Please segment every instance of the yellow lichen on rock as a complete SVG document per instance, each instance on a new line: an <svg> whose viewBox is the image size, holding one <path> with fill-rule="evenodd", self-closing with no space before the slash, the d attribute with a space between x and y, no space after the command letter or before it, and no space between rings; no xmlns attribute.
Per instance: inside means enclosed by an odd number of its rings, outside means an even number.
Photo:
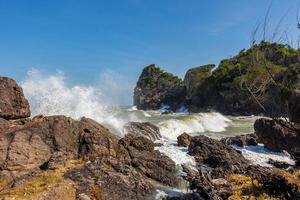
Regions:
<svg viewBox="0 0 300 200"><path fill-rule="evenodd" d="M262 186L257 180L254 180L249 177L242 175L231 175L229 179L230 182L233 186L233 195L228 198L230 200L272 200L273 198L269 196L263 191Z"/></svg>
<svg viewBox="0 0 300 200"><path fill-rule="evenodd" d="M76 198L76 193L75 184L73 181L64 178L64 173L68 170L74 168L83 164L84 161L78 160L76 161L71 161L64 166L66 167L58 169L46 171L32 178L20 185L16 187L10 189L4 190L0 192L0 197L5 197L5 200L32 200L55 199L61 199L72 200Z"/></svg>

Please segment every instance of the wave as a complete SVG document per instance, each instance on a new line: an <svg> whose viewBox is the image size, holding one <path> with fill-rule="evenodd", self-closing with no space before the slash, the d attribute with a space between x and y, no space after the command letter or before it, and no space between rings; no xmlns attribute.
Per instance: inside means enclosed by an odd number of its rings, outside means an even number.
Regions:
<svg viewBox="0 0 300 200"><path fill-rule="evenodd" d="M30 70L27 77L21 84L25 95L29 100L31 107L32 115L42 114L47 116L50 115L65 115L73 118L78 119L84 116L94 119L111 129L111 131L119 135L122 135L122 129L125 124L130 121L138 121L138 117L132 114L122 117L122 111L120 107L112 104L111 103L107 93L104 94L100 88L89 86L76 85L71 87L66 84L64 75L61 71L53 75L43 75L37 70Z"/></svg>
<svg viewBox="0 0 300 200"><path fill-rule="evenodd" d="M187 115L183 115L173 119L169 119L158 123L162 136L172 140L177 140L177 137L181 134L185 132L191 134L196 133L207 132L205 131L214 132L220 132L225 131L226 127L230 125L231 120L224 116L219 113L214 112L212 113L203 113Z"/></svg>

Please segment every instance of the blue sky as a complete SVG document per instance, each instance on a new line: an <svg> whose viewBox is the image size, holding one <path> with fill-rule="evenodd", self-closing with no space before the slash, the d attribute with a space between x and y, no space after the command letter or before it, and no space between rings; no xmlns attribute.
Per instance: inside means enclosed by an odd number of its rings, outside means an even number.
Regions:
<svg viewBox="0 0 300 200"><path fill-rule="evenodd" d="M137 79L143 67L154 62L165 69L183 77L187 69L203 64L212 63L218 64L221 59L234 55L241 49L249 47L251 32L256 24L261 21L271 1L267 0L148 0L44 0L0 0L0 74L12 77L19 81L23 80L28 70L34 68L46 74L54 73L58 70L63 71L70 83L91 84L99 79L102 73L107 71L121 75L133 82ZM299 0L274 0L270 16L272 23L277 23L279 19L287 13L282 27L287 29L290 35L294 37L298 34L296 28L296 8Z"/></svg>

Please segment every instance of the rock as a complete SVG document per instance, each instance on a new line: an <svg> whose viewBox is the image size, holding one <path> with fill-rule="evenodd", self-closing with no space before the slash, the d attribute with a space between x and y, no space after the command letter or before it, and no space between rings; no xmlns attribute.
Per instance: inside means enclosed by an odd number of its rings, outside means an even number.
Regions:
<svg viewBox="0 0 300 200"><path fill-rule="evenodd" d="M288 115L291 122L300 123L300 91L296 90L292 92L292 94L288 101Z"/></svg>
<svg viewBox="0 0 300 200"><path fill-rule="evenodd" d="M258 137L261 142L269 149L273 151L282 151L284 150L288 152L292 155L297 155L297 150L300 146L300 131L294 128L292 124L282 120L278 119L273 119L275 120L262 118L257 120L256 120L254 125L255 133Z"/></svg>
<svg viewBox="0 0 300 200"><path fill-rule="evenodd" d="M226 145L219 141L209 138L205 136L197 136L193 137L188 149L188 154L194 156L198 166L202 166L204 164L210 167L211 171L210 173L213 179L220 178L226 178L229 174L234 173L242 173L248 164L245 158L239 153L231 147Z"/></svg>
<svg viewBox="0 0 300 200"><path fill-rule="evenodd" d="M2 170L7 170L16 173L20 173L39 168L47 169L49 168L54 169L63 166L65 162L71 159L75 159L80 158L93 160L105 156L115 156L116 154L115 148L117 147L119 138L111 133L105 128L91 119L84 118L79 121L63 116L52 116L48 117L38 116L18 128L21 128L18 130L16 125L10 132L4 134L0 134L0 165Z"/></svg>
<svg viewBox="0 0 300 200"><path fill-rule="evenodd" d="M272 165L277 168L284 169L288 169L289 167L293 167L293 165L291 165L285 162L281 161L274 160L270 158L268 161L268 163Z"/></svg>
<svg viewBox="0 0 300 200"><path fill-rule="evenodd" d="M248 146L257 146L258 144L258 139L256 135L254 134L246 134L248 135L243 135L231 137L222 138L221 141L223 143L227 145L236 145L241 147Z"/></svg>
<svg viewBox="0 0 300 200"><path fill-rule="evenodd" d="M226 180L222 178L218 178L220 179L214 179L211 181L213 186L216 191L217 191L218 195L219 196L223 199L229 199L227 198L233 194L233 190L231 184Z"/></svg>
<svg viewBox="0 0 300 200"><path fill-rule="evenodd" d="M186 88L186 99L188 100L192 98L196 93L201 84L205 81L204 80L210 76L212 72L212 69L215 68L215 65L211 64L207 65L205 65L198 67L190 69L186 72L184 80L184 84Z"/></svg>
<svg viewBox="0 0 300 200"><path fill-rule="evenodd" d="M176 175L177 170L176 169L175 164L169 157L161 155L158 151L154 150L154 143L151 141L143 137L135 137L127 134L125 138L120 139L119 144L125 148L129 154L131 159L131 165L132 165L143 173L148 177L169 186L175 186L179 183Z"/></svg>
<svg viewBox="0 0 300 200"><path fill-rule="evenodd" d="M138 172L129 165L125 165L120 162L116 160L109 159L105 161L100 161L100 163L95 163L87 164L82 167L67 172L65 176L70 179L77 183L78 187L78 193L84 193L88 195L91 199L102 199L113 200L118 199L131 200L139 200L146 199L151 200L150 196L154 193L154 189L153 185Z"/></svg>
<svg viewBox="0 0 300 200"><path fill-rule="evenodd" d="M279 170L265 167L257 166L250 165L247 170L247 174L251 176L252 178L257 180L258 182L262 184L263 189L265 189L269 195L275 196L279 197L283 199L299 199L300 197L300 190L299 177L294 178L291 174L282 170Z"/></svg>
<svg viewBox="0 0 300 200"><path fill-rule="evenodd" d="M149 110L155 110L159 109L163 105L168 105L174 111L182 106L185 98L185 88L182 80L176 76L169 73L163 71L159 68L153 64L144 68L142 73L140 76L136 86L134 90L134 105L136 105L138 109Z"/></svg>
<svg viewBox="0 0 300 200"><path fill-rule="evenodd" d="M9 119L16 119L25 118L30 116L30 109L29 104L27 100L24 96L22 88L18 86L18 84L12 79L5 77L0 77L0 118Z"/></svg>
<svg viewBox="0 0 300 200"><path fill-rule="evenodd" d="M128 134L130 134L136 136L142 136L152 141L155 141L161 139L161 136L160 131L158 127L148 122L141 123L139 122L129 122L124 128L125 132Z"/></svg>
<svg viewBox="0 0 300 200"><path fill-rule="evenodd" d="M184 133L182 134L177 137L177 145L180 146L184 147L188 147L192 139L192 136L191 136L186 133Z"/></svg>
<svg viewBox="0 0 300 200"><path fill-rule="evenodd" d="M171 197L167 197L166 200L205 200L200 194L195 192L196 193L191 193L183 194L180 196Z"/></svg>

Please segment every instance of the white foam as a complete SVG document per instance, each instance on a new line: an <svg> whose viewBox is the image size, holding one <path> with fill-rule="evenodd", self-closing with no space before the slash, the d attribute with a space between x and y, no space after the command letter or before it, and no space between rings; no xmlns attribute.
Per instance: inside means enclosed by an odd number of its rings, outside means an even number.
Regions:
<svg viewBox="0 0 300 200"><path fill-rule="evenodd" d="M65 115L73 118L78 119L84 116L94 119L111 129L111 131L118 134L122 134L123 126L130 121L137 121L139 120L134 113L128 115L120 118L121 109L117 106L111 105L109 101L103 94L101 90L94 87L77 85L70 87L65 83L65 78L63 73L59 72L57 74L44 76L38 70L33 70L28 73L28 77L21 85L24 91L25 95L29 100L31 107L32 115L42 114L45 115Z"/></svg>
<svg viewBox="0 0 300 200"><path fill-rule="evenodd" d="M185 132L188 133L196 133L208 131L215 132L221 132L225 130L229 125L231 121L232 120L230 120L224 116L218 113L199 113L201 114L196 114L180 116L176 118L165 120L159 123L158 123L162 136L172 140L176 140L179 135Z"/></svg>
<svg viewBox="0 0 300 200"><path fill-rule="evenodd" d="M188 150L188 148L183 147L179 147L174 143L166 139L162 139L158 141L156 141L164 145L154 148L159 151L163 154L167 156L175 162L175 164L180 166L183 164L184 164L192 168L194 168L196 167L196 163L194 157L187 154Z"/></svg>
<svg viewBox="0 0 300 200"><path fill-rule="evenodd" d="M292 160L289 154L285 153L273 152L265 148L264 147L262 144L257 145L259 146L248 146L244 147L232 146L242 152L243 156L248 160L254 165L266 166L267 167L271 167L273 166L268 163L269 159L272 159L276 161L280 161L285 162L291 165L294 165L295 163L296 162Z"/></svg>

